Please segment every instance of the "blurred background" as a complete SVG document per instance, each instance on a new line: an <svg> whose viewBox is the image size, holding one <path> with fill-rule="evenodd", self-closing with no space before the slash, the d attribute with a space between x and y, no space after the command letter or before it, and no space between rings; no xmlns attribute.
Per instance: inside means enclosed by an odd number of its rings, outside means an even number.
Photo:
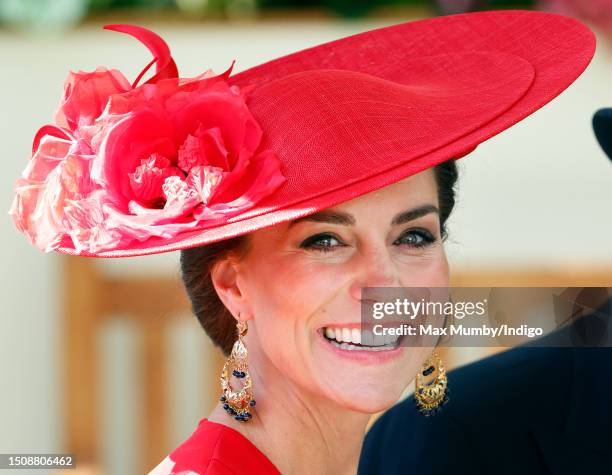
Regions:
<svg viewBox="0 0 612 475"><path fill-rule="evenodd" d="M593 136L590 121L595 110L612 104L612 0L490 1L482 0L430 1L408 0L0 0L0 57L2 62L0 131L7 168L0 176L0 191L5 209L1 223L0 403L0 453L76 453L78 470L66 473L117 474L146 473L193 431L218 398L221 353L212 347L190 311L180 283L178 252L119 260L98 260L41 253L15 230L8 214L13 184L25 166L35 131L53 118L68 70L92 70L101 65L116 68L134 79L150 58L139 42L100 28L107 23L136 23L152 29L166 38L182 76L194 76L209 68L221 73L236 58L235 72L291 52L373 28L445 14L484 9L520 8L549 10L576 16L591 26L598 36L598 49L592 64L579 80L552 103L459 161L461 172L457 207L449 223L448 252L455 285L505 286L612 286L612 168ZM456 348L443 352L447 367L455 367L483 357L502 348Z"/></svg>

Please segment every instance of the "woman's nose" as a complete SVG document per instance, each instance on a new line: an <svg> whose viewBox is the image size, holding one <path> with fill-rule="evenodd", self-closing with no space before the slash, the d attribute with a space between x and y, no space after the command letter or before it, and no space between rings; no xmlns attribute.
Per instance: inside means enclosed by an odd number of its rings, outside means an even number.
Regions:
<svg viewBox="0 0 612 475"><path fill-rule="evenodd" d="M400 287L400 282L397 270L391 258L385 249L378 249L375 251L364 252L359 255L355 270L355 278L351 290L351 294L360 301L363 287Z"/></svg>

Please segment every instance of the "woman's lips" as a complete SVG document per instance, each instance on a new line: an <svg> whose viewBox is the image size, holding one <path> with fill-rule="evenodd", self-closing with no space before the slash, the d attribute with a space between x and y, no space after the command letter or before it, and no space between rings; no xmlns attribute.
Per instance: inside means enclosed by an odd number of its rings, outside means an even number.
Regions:
<svg viewBox="0 0 612 475"><path fill-rule="evenodd" d="M347 324L322 327L317 330L318 340L322 342L323 346L337 355L349 359L360 361L366 363L379 363L400 357L404 349L402 345L402 337L374 335L371 329L367 329L361 330L362 325L358 323L356 324Z"/></svg>

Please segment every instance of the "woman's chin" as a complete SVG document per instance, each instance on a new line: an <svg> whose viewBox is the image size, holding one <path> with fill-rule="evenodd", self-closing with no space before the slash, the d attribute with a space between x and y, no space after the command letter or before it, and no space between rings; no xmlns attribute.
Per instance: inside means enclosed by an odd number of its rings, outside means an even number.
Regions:
<svg viewBox="0 0 612 475"><path fill-rule="evenodd" d="M330 343L322 337L317 339L317 350L313 372L319 380L317 386L324 389L327 397L335 401L338 405L357 412L372 414L386 410L398 401L406 387L410 384L407 375L416 373L421 362L414 360L414 350L408 347L397 347L384 351L372 351L344 349Z"/></svg>

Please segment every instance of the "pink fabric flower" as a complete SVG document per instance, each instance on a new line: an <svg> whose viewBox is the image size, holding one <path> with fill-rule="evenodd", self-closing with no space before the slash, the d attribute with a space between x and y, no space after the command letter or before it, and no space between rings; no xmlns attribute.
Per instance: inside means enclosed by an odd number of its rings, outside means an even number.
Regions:
<svg viewBox="0 0 612 475"><path fill-rule="evenodd" d="M41 128L35 138L31 159L15 185L15 196L10 212L16 226L34 244L47 252L65 244L68 236L77 252L94 253L105 250L125 248L135 241L143 241L153 236L169 238L181 232L220 224L249 208L279 187L286 180L280 171L281 163L272 151L260 149L262 131L247 107L245 92L226 83L231 69L216 77L210 70L194 78L180 78L163 40L148 30L136 26L114 25L107 28L129 33L144 42L157 58L157 74L143 85L135 86L144 70L132 86L119 71L99 67L94 72L71 72L65 83L64 96L55 117L56 124Z"/></svg>

